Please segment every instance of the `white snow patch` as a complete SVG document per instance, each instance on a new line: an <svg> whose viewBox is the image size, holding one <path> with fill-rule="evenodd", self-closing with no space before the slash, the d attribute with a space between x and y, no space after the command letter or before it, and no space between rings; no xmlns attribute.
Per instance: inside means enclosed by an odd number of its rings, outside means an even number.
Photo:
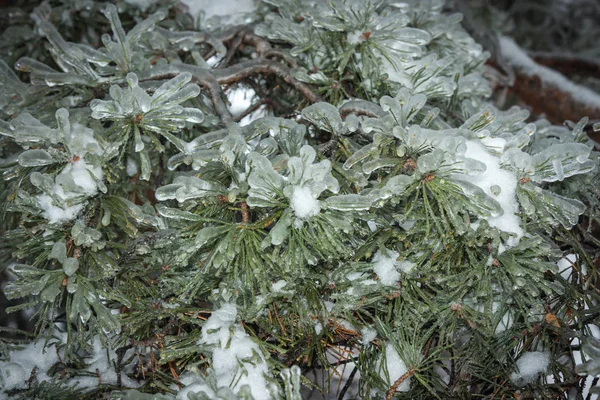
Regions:
<svg viewBox="0 0 600 400"><path fill-rule="evenodd" d="M62 177L69 176L73 181L82 191L85 196L92 196L96 194L98 188L95 179L101 180L103 176L101 168L92 166L88 164L82 159L68 163L57 177L57 182L62 182Z"/></svg>
<svg viewBox="0 0 600 400"><path fill-rule="evenodd" d="M127 157L126 164L126 172L127 176L132 177L138 174L139 170L138 166L135 160L131 157Z"/></svg>
<svg viewBox="0 0 600 400"><path fill-rule="evenodd" d="M402 376L408 372L408 368L395 349L389 340L386 344L385 359L385 369L380 359L378 363L381 378L390 386ZM397 391L402 392L407 392L410 388L410 378L407 378L398 386Z"/></svg>
<svg viewBox="0 0 600 400"><path fill-rule="evenodd" d="M331 312L335 306L335 303L334 303L330 301L325 300L324 303L325 309L329 312Z"/></svg>
<svg viewBox="0 0 600 400"><path fill-rule="evenodd" d="M237 308L235 304L224 304L221 308L214 311L202 328L202 336L199 341L199 345L214 345L212 355L212 367L215 373L218 387L229 387L236 392L244 385L248 385L253 396L257 400L267 400L272 398L267 381L265 377L270 375L264 354L258 345L244 330L240 324L236 322ZM198 392L206 386L202 384L194 384L193 388L186 390L185 395L190 392ZM183 399L180 391L177 399Z"/></svg>
<svg viewBox="0 0 600 400"><path fill-rule="evenodd" d="M353 31L355 32L348 32L347 35L347 40L350 45L356 45L360 43L365 41L365 37L363 33L364 32L357 31Z"/></svg>
<svg viewBox="0 0 600 400"><path fill-rule="evenodd" d="M380 281L384 285L394 285L400 280L400 273L396 270L397 262L398 252L390 250L385 251L379 250L373 258L373 269Z"/></svg>
<svg viewBox="0 0 600 400"><path fill-rule="evenodd" d="M99 336L94 336L92 354L85 360L88 365L86 369L89 373L99 374L99 377L95 376L73 378L77 382L79 387L87 388L91 389L97 387L99 383L109 385L116 385L118 380L118 376L116 371L113 366L113 362L118 359L116 352L110 348L106 349L101 342ZM136 388L141 385L127 376L125 373L121 373L121 377L122 383L125 387ZM134 350L130 349L123 358L127 360Z"/></svg>
<svg viewBox="0 0 600 400"><path fill-rule="evenodd" d="M506 247L501 243L500 245L499 243L498 250L498 255L499 255L503 254L506 250Z"/></svg>
<svg viewBox="0 0 600 400"><path fill-rule="evenodd" d="M376 339L377 335L377 331L370 327L366 326L361 329L362 341L360 342L364 345L368 345L371 342Z"/></svg>
<svg viewBox="0 0 600 400"><path fill-rule="evenodd" d="M252 100L255 96L255 91L250 88L240 87L227 91L227 98L231 105L229 109L233 116L239 116L252 105ZM239 123L240 126L245 126L257 119L266 116L266 108L262 106L255 111L242 118Z"/></svg>
<svg viewBox="0 0 600 400"><path fill-rule="evenodd" d="M43 217L53 224L66 222L75 219L82 209L84 204L79 204L72 206L67 206L64 208L54 205L53 200L51 197L45 194L37 195L37 200L40 207L44 210Z"/></svg>
<svg viewBox="0 0 600 400"><path fill-rule="evenodd" d="M586 87L574 83L563 75L555 70L539 65L534 61L510 38L501 36L499 41L503 55L508 63L520 71L530 76L538 75L544 83L549 83L564 92L567 92L577 101L594 108L600 108L600 95Z"/></svg>
<svg viewBox="0 0 600 400"><path fill-rule="evenodd" d="M62 204L56 204L55 200L50 196L46 194L39 194L36 198L40 207L44 210L43 215L50 223L63 223L74 219L83 208L81 197L90 197L96 195L98 191L97 181L102 181L103 175L101 168L90 165L85 162L83 158L78 159L80 160L69 162L56 178L52 191L55 196ZM73 188L74 184L77 191L70 191L66 188ZM71 204L76 201L80 202L77 204Z"/></svg>
<svg viewBox="0 0 600 400"><path fill-rule="evenodd" d="M296 216L301 219L308 219L320 213L320 207L319 202L314 196L309 187L301 186L295 186L290 200L290 204Z"/></svg>
<svg viewBox="0 0 600 400"><path fill-rule="evenodd" d="M511 374L510 378L513 384L521 386L532 382L539 377L540 374L546 370L550 361L550 354L546 352L524 352L516 363L517 371Z"/></svg>
<svg viewBox="0 0 600 400"><path fill-rule="evenodd" d="M517 245L524 233L520 224L521 220L517 214L519 211L519 206L516 198L517 178L513 172L500 168L500 158L493 155L488 151L484 145L474 140L467 140L466 145L467 149L465 155L467 157L481 162L486 165L486 169L483 173L473 176L462 174L455 174L453 177L460 180L474 184L483 190L486 194L499 203L503 211L503 215L494 217L492 216L486 218L491 227L495 227L500 230L515 235L507 243L508 247L513 247ZM492 191L492 186L498 186L501 191L495 195ZM475 223L470 225L474 227Z"/></svg>
<svg viewBox="0 0 600 400"><path fill-rule="evenodd" d="M285 287L287 285L287 281L283 280L280 280L272 284L272 292L281 292L284 286Z"/></svg>
<svg viewBox="0 0 600 400"><path fill-rule="evenodd" d="M408 260L401 260L403 261L398 261L396 264L397 266L402 272L407 273L411 272L414 267L416 264Z"/></svg>
<svg viewBox="0 0 600 400"><path fill-rule="evenodd" d="M27 382L34 368L37 382L49 381L51 377L47 374L50 368L60 361L62 356L61 351L57 350L56 343L62 343L66 342L66 334L54 332L54 336L58 338L58 342L52 342L44 349L44 339L24 345L23 350L11 351L7 362L0 362L0 398L4 391L27 388ZM117 374L111 361L117 359L115 352L109 349L104 348L97 335L93 342L93 353L83 360L89 365L84 369L94 374L98 371L100 375L101 384L117 385ZM98 386L99 378L95 376L91 377L75 377L68 380L69 385L81 388L94 388ZM122 372L121 376L123 385L132 389L141 386Z"/></svg>
<svg viewBox="0 0 600 400"><path fill-rule="evenodd" d="M47 371L60 360L55 344L49 344L44 350L44 339L25 345L22 350L12 351L9 353L8 362L0 362L0 378L1 388L0 393L4 390L22 389L27 388L27 381L30 377L34 368L38 382L51 380L47 373Z"/></svg>
<svg viewBox="0 0 600 400"><path fill-rule="evenodd" d="M323 328L323 326L321 322L318 322L314 324L315 332L318 335L322 332Z"/></svg>

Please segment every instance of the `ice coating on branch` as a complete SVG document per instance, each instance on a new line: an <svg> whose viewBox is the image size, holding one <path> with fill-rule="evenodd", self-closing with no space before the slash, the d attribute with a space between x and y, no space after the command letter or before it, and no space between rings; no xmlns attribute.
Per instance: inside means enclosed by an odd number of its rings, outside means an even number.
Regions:
<svg viewBox="0 0 600 400"><path fill-rule="evenodd" d="M146 11L146 10L157 2L157 0L125 0L125 3L129 4L140 9L142 11Z"/></svg>
<svg viewBox="0 0 600 400"><path fill-rule="evenodd" d="M514 246L518 244L520 239L524 233L520 224L521 220L517 214L519 211L519 205L516 196L516 192L518 179L514 172L501 168L499 157L493 155L488 151L484 145L474 140L468 140L466 143L467 149L465 153L466 157L479 161L485 164L486 170L480 174L471 176L466 174L454 175L454 178L474 184L480 188L490 197L499 203L503 211L503 215L497 216L489 216L485 218L491 226L500 230L515 235L508 242L509 246Z"/></svg>
<svg viewBox="0 0 600 400"><path fill-rule="evenodd" d="M397 260L399 253L392 250L379 250L373 258L373 269L382 285L394 285L400 280L400 274L397 270Z"/></svg>
<svg viewBox="0 0 600 400"><path fill-rule="evenodd" d="M145 128L158 132L169 131L184 127L186 123L201 123L204 117L200 109L180 106L186 101L199 95L200 89L196 84L190 83L192 76L189 72L184 72L165 82L150 95L138 85L138 76L134 73L128 73L126 79L128 86L124 89L117 85L111 86L110 91L111 100L104 100L94 99L90 104L92 111L92 117L96 119L106 119L120 121L126 125L133 123ZM180 143L173 143L177 146Z"/></svg>
<svg viewBox="0 0 600 400"><path fill-rule="evenodd" d="M266 400L271 399L272 395L265 377L270 375L265 355L257 344L244 330L240 324L236 322L237 314L237 305L228 303L213 312L202 328L202 338L198 341L199 345L212 347L212 362L211 366L215 373L218 387L230 387L234 392L238 392L242 386L248 385L255 400ZM186 393L206 390L206 385L202 383L196 383L185 389Z"/></svg>
<svg viewBox="0 0 600 400"><path fill-rule="evenodd" d="M356 45L361 43L365 41L366 39L364 34L360 31L353 31L351 32L347 32L347 40L350 45Z"/></svg>
<svg viewBox="0 0 600 400"><path fill-rule="evenodd" d="M513 372L510 377L512 383L518 386L523 386L532 382L538 378L540 374L546 371L550 361L550 354L546 352L539 352L524 352L516 363L516 367L517 371Z"/></svg>

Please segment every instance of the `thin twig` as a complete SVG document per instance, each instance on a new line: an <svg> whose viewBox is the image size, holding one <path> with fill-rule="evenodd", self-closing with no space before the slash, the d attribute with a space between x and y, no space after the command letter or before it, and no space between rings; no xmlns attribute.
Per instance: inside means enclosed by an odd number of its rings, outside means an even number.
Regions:
<svg viewBox="0 0 600 400"><path fill-rule="evenodd" d="M249 107L243 112L234 118L234 122L238 122L241 120L245 117L257 110L262 106L268 103L265 99L261 99L261 100L256 102Z"/></svg>
<svg viewBox="0 0 600 400"><path fill-rule="evenodd" d="M408 371L397 379L387 392L386 399L387 400L392 400L393 397L399 386L407 379L414 374L415 371L413 369L409 369Z"/></svg>
<svg viewBox="0 0 600 400"><path fill-rule="evenodd" d="M349 114L353 114L359 116L363 115L374 118L380 117L386 114L378 105L369 102L363 101L349 101L345 103L339 108L339 113L344 120Z"/></svg>
<svg viewBox="0 0 600 400"><path fill-rule="evenodd" d="M270 49L272 50L265 51L262 55L262 57L267 58L278 58L284 61L292 68L297 68L298 66L297 62L294 59L294 58L283 52L275 49Z"/></svg>
<svg viewBox="0 0 600 400"><path fill-rule="evenodd" d="M232 84L255 75L275 75L281 78L306 98L309 102L314 103L321 101L321 98L306 84L297 80L292 76L288 67L280 63L260 58L243 62L227 68L212 70L211 72L217 80L219 84Z"/></svg>
<svg viewBox="0 0 600 400"><path fill-rule="evenodd" d="M149 80L170 79L184 72L192 73L192 81L207 90L216 112L224 125L234 122L233 118L223 98L224 93L220 85L233 84L256 75L275 75L281 78L306 98L309 102L314 103L321 101L320 97L306 84L297 80L292 76L288 67L280 63L260 58L220 69L208 70L191 64L168 65L158 66L148 70L140 72L140 81Z"/></svg>
<svg viewBox="0 0 600 400"><path fill-rule="evenodd" d="M243 42L243 37L239 35L234 38L232 43L228 50L226 55L223 61L222 60L222 65L225 66L229 65L233 59L237 51L242 44Z"/></svg>
<svg viewBox="0 0 600 400"><path fill-rule="evenodd" d="M242 202L240 205L241 209L242 221L244 223L248 223L250 219L249 214L248 208L248 204L246 202Z"/></svg>
<svg viewBox="0 0 600 400"><path fill-rule="evenodd" d="M351 372L347 380L338 397L338 400L343 400L343 398L346 393L351 386L354 378L358 370L359 369L355 366L353 370Z"/></svg>

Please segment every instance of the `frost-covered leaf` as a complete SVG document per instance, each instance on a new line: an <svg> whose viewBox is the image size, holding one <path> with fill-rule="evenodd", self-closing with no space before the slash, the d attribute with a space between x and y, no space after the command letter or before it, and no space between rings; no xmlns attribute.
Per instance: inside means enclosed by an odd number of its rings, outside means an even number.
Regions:
<svg viewBox="0 0 600 400"><path fill-rule="evenodd" d="M589 158L592 149L585 144L577 143L567 143L563 144L556 144L534 155L531 160L532 164L535 169L535 174L530 178L534 181L539 182L550 182L561 181L573 175L588 173L596 168L596 163Z"/></svg>
<svg viewBox="0 0 600 400"><path fill-rule="evenodd" d="M33 150L27 150L19 155L18 161L21 166L28 167L34 167L48 165L54 163L55 161L51 155L47 151L40 149L35 149Z"/></svg>
<svg viewBox="0 0 600 400"><path fill-rule="evenodd" d="M63 263L63 270L67 276L71 276L78 270L79 266L79 262L77 259L69 257Z"/></svg>
<svg viewBox="0 0 600 400"><path fill-rule="evenodd" d="M529 183L521 185L517 193L521 204L531 204L530 208L525 210L533 211L542 218L544 222L552 226L559 223L567 229L572 228L579 220L579 216L585 211L586 207L581 201L564 197Z"/></svg>
<svg viewBox="0 0 600 400"><path fill-rule="evenodd" d="M338 109L329 103L320 102L307 107L302 110L302 116L320 129L324 130L338 136L346 134L348 130L341 118Z"/></svg>
<svg viewBox="0 0 600 400"><path fill-rule="evenodd" d="M426 96L422 94L413 95L407 88L402 88L394 98L387 96L383 96L379 102L384 112L388 112L392 115L396 123L405 128L408 124L424 106L427 100Z"/></svg>
<svg viewBox="0 0 600 400"><path fill-rule="evenodd" d="M226 190L221 186L193 176L179 176L175 178L173 183L162 187L158 188L155 193L157 200L164 201L171 199L175 199L181 203L190 199L208 197L214 197L226 194Z"/></svg>
<svg viewBox="0 0 600 400"><path fill-rule="evenodd" d="M329 197L325 201L327 208L336 210L341 211L356 211L367 210L372 206L372 201L370 197L353 194L348 194L346 195L340 195Z"/></svg>

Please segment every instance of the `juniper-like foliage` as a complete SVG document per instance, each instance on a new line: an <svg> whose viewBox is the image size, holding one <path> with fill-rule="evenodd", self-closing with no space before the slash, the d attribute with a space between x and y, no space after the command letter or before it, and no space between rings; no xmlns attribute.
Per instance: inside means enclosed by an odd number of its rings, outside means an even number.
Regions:
<svg viewBox="0 0 600 400"><path fill-rule="evenodd" d="M442 1L265 0L233 26L226 17L194 19L173 1L44 1L30 15L16 13L1 38L0 70L1 267L11 278L3 293L14 302L8 312L27 314L35 324L33 333L2 327L0 374L2 395L11 398L217 399L384 398L390 399L557 398L584 390L586 375L600 376L600 346L592 336L599 322L596 259L600 243L592 231L599 221L598 156L584 130L588 119L556 127L516 106L503 110L494 107L484 65L489 56L461 27L461 15L447 12ZM235 111L229 99L237 92L249 93L247 109ZM575 354L583 346L583 363L575 368Z"/></svg>

